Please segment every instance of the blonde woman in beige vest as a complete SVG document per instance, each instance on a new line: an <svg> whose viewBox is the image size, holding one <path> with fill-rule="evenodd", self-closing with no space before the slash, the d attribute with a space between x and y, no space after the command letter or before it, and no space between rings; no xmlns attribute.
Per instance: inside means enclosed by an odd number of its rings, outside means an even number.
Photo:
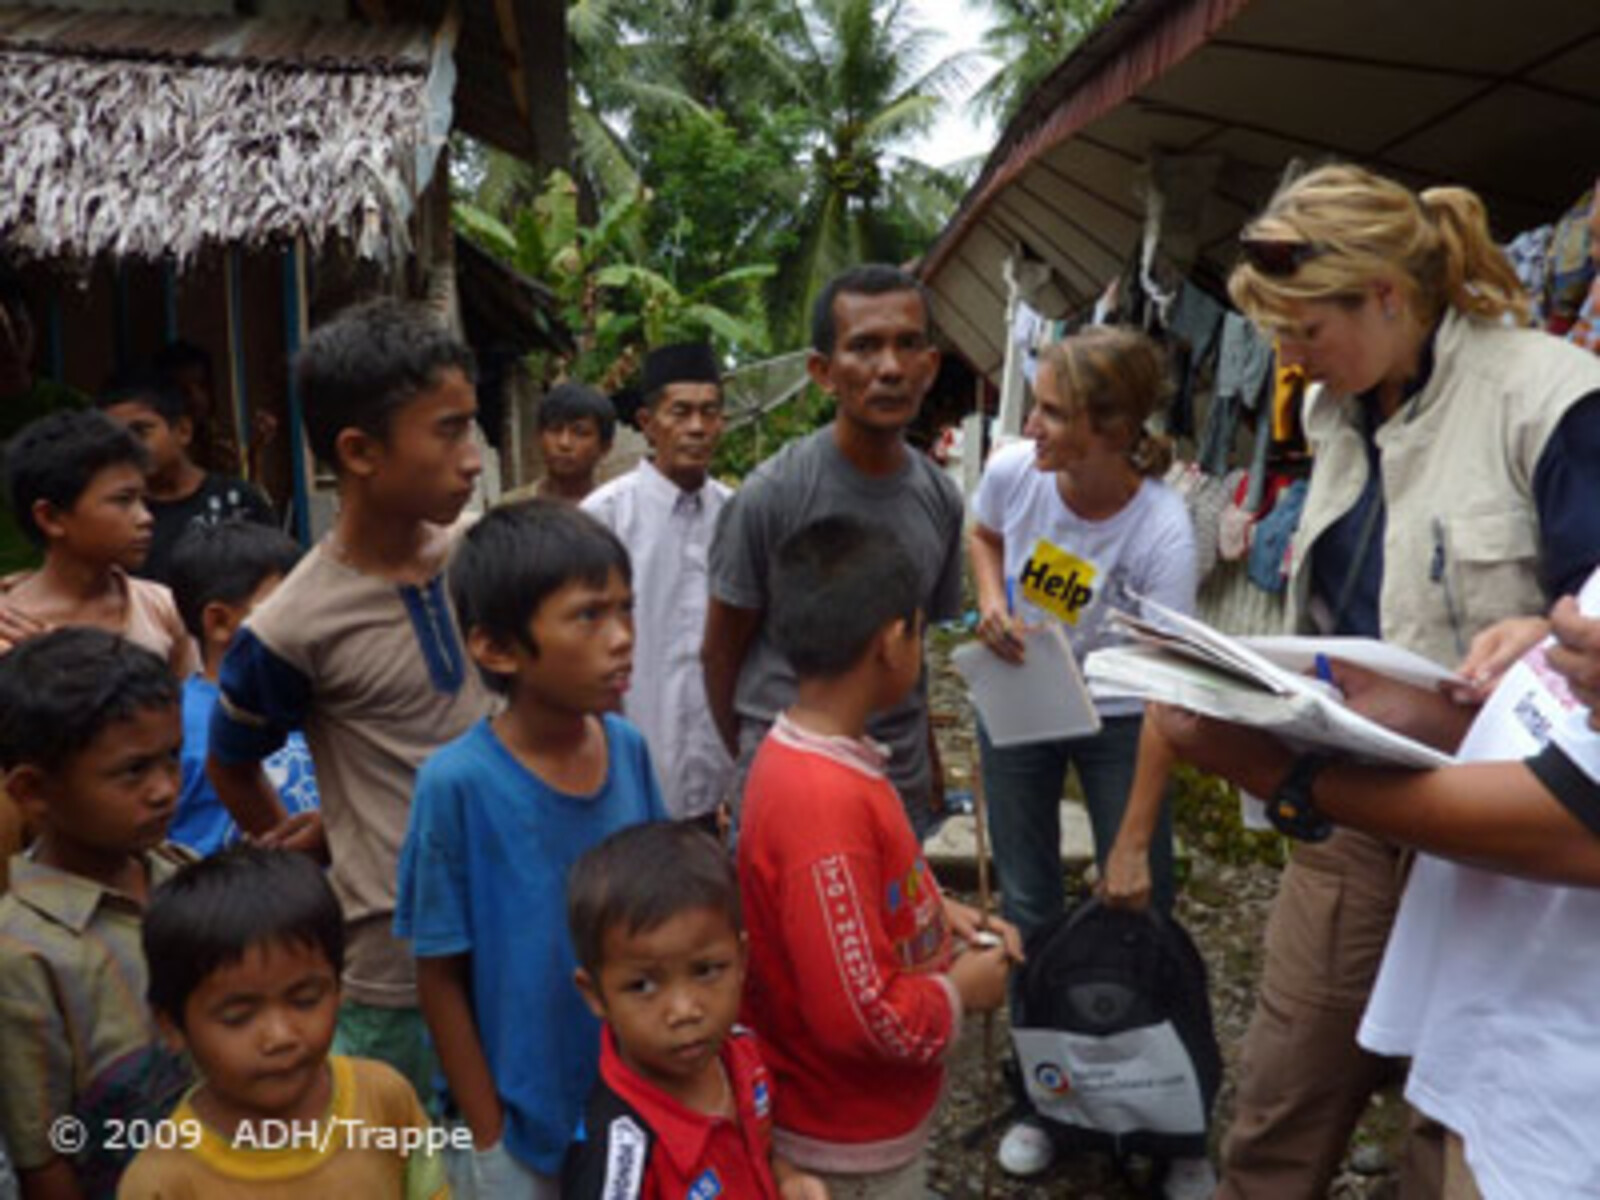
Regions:
<svg viewBox="0 0 1600 1200"><path fill-rule="evenodd" d="M1501 618L1546 612L1555 597L1577 589L1600 556L1600 360L1526 327L1527 301L1509 264L1490 238L1483 204L1464 188L1437 188L1420 193L1354 166L1330 164L1284 185L1241 236L1243 259L1228 283L1233 300L1314 382L1303 414L1314 463L1307 503L1291 552L1289 611L1294 630L1379 636L1451 666L1466 657L1473 636ZM1392 844L1339 828L1327 840L1297 845L1268 923L1264 974L1239 1064L1239 1089L1219 1197L1279 1200L1324 1197L1366 1101L1401 1065L1362 1051L1354 1038L1389 932L1410 859ZM1440 1159L1436 1127L1413 1131L1402 1172L1402 1197L1439 1196Z"/></svg>

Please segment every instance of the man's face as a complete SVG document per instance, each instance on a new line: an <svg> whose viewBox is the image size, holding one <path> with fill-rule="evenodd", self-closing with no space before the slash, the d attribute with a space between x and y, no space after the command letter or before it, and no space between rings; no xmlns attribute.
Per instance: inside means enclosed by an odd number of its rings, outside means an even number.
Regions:
<svg viewBox="0 0 1600 1200"><path fill-rule="evenodd" d="M572 420L543 427L538 435L548 474L557 481L569 483L592 479L597 466L609 448L608 444L603 440L599 421L592 417L580 417Z"/></svg>
<svg viewBox="0 0 1600 1200"><path fill-rule="evenodd" d="M875 433L898 433L915 419L938 371L940 355L929 339L926 309L918 292L906 290L878 294L840 293L834 300L835 341L831 356L813 352L807 366L813 380L836 400L839 420Z"/></svg>
<svg viewBox="0 0 1600 1200"><path fill-rule="evenodd" d="M640 412L641 427L653 450L654 466L683 490L692 491L703 485L723 429L724 417L721 390L717 384L706 382L675 382L665 386L653 404Z"/></svg>

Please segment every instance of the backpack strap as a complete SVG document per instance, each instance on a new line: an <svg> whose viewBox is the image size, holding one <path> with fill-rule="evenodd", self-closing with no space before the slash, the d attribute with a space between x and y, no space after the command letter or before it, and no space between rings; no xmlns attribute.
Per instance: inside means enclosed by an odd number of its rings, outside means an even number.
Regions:
<svg viewBox="0 0 1600 1200"><path fill-rule="evenodd" d="M585 1115L585 1138L570 1146L562 1170L561 1195L568 1200L636 1200L643 1195L654 1140L649 1127L639 1113L601 1080L591 1095Z"/></svg>

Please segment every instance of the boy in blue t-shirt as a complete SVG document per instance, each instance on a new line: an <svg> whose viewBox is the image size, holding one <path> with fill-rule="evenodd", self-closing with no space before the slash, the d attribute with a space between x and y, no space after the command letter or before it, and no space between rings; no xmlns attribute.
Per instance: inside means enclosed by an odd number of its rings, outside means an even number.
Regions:
<svg viewBox="0 0 1600 1200"><path fill-rule="evenodd" d="M568 869L584 852L620 828L667 817L643 737L616 714L631 673L633 645L631 567L624 546L594 518L557 502L537 500L492 511L463 537L450 570L450 591L469 652L488 685L508 698L506 708L437 751L420 770L399 872L394 934L414 942L419 998L452 1094L477 1148L472 1166L479 1193L499 1198L557 1197L560 1166L598 1072L600 1026L570 982L578 963L562 922L541 919L563 910Z"/></svg>
<svg viewBox="0 0 1600 1200"><path fill-rule="evenodd" d="M238 826L209 781L206 770L209 728L219 697L218 672L227 647L252 610L278 586L301 558L300 546L291 538L270 526L230 519L219 524L193 524L178 540L168 559L168 577L180 618L201 652L201 670L185 680L182 701L184 730L181 795L168 838L205 857L240 839ZM318 819L318 795L311 757L302 734L296 731L262 764L288 815L279 835Z"/></svg>

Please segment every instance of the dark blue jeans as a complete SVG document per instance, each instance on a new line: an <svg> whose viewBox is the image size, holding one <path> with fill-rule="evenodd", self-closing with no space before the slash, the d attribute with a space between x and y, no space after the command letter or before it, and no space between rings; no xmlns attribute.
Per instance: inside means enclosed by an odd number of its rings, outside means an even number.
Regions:
<svg viewBox="0 0 1600 1200"><path fill-rule="evenodd" d="M1004 748L993 747L979 722L979 741L989 827L1004 916L1018 926L1025 938L1065 910L1065 891L1060 853L1060 809L1068 768L1076 765L1085 796L1093 833L1096 859L1102 871L1122 821L1134 775L1142 714L1105 718L1100 734ZM1163 911L1171 911L1174 893L1170 802L1164 804L1149 850L1153 902Z"/></svg>

